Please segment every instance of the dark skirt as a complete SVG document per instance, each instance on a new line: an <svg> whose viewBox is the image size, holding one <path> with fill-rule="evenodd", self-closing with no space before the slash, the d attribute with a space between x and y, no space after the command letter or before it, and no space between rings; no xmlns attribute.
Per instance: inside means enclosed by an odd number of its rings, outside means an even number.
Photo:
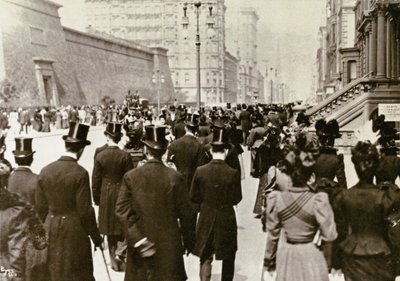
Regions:
<svg viewBox="0 0 400 281"><path fill-rule="evenodd" d="M391 281L395 280L394 270L391 257L389 256L378 255L374 256L353 256L345 255L343 259L343 268L342 268L346 281Z"/></svg>
<svg viewBox="0 0 400 281"><path fill-rule="evenodd" d="M259 182L258 189L254 206L253 213L257 215L261 215L263 211L263 191L265 186L267 186L268 182L268 174L266 173L260 177Z"/></svg>

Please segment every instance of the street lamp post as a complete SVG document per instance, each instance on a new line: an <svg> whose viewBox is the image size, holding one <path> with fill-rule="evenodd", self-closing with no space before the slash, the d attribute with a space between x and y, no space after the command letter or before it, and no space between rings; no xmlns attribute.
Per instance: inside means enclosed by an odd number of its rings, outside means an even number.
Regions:
<svg viewBox="0 0 400 281"><path fill-rule="evenodd" d="M152 77L152 81L155 85L156 83L157 91L157 120L159 119L160 113L160 98L161 84L164 83L165 80L164 75L160 70L157 70L155 74L154 73Z"/></svg>
<svg viewBox="0 0 400 281"><path fill-rule="evenodd" d="M196 77L197 83L197 108L200 108L201 104L201 75L200 60L201 62L200 51L201 42L200 39L200 24L199 20L200 16L200 9L202 4L206 4L210 5L215 4L211 2L205 2L197 1L192 3L185 3L183 8L184 14L184 18L183 16L182 23L183 28L186 33L189 25L189 19L187 16L187 6L190 4L194 6L196 11L196 38L195 42L196 50L196 65L197 73ZM209 33L213 29L214 23L212 12L213 7L211 6L209 8L209 14L207 18L207 24ZM208 37L213 38L213 34Z"/></svg>

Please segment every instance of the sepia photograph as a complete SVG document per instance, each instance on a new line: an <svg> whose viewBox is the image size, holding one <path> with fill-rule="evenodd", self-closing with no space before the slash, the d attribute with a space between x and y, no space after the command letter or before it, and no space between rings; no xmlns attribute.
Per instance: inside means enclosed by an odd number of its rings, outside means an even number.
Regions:
<svg viewBox="0 0 400 281"><path fill-rule="evenodd" d="M0 281L400 281L400 0L0 0Z"/></svg>

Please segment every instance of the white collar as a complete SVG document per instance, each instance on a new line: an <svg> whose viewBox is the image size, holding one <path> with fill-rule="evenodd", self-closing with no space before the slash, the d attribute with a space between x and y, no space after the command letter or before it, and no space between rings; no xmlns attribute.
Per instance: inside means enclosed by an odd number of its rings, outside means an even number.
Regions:
<svg viewBox="0 0 400 281"><path fill-rule="evenodd" d="M194 137L195 136L192 132L188 131L188 133L187 131L185 135L189 135Z"/></svg>
<svg viewBox="0 0 400 281"><path fill-rule="evenodd" d="M76 160L77 160L77 156L76 154L71 152L66 151L61 155L63 156L70 157Z"/></svg>

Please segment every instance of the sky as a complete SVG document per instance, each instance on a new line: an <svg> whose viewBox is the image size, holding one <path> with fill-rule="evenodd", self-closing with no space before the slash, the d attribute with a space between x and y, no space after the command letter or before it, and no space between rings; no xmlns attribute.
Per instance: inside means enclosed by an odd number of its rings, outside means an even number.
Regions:
<svg viewBox="0 0 400 281"><path fill-rule="evenodd" d="M304 99L312 94L313 76L315 73L315 64L317 49L319 48L318 37L318 31L320 26L325 23L326 19L325 14L326 0L224 0L228 10L235 5L250 5L255 7L260 18L258 25L258 55L259 67L262 67L262 62L266 60L268 67L278 68L282 78L282 81L288 85L298 99ZM84 9L84 0L52 0L64 6L60 10L60 14L63 25L80 30L84 30L86 25Z"/></svg>

